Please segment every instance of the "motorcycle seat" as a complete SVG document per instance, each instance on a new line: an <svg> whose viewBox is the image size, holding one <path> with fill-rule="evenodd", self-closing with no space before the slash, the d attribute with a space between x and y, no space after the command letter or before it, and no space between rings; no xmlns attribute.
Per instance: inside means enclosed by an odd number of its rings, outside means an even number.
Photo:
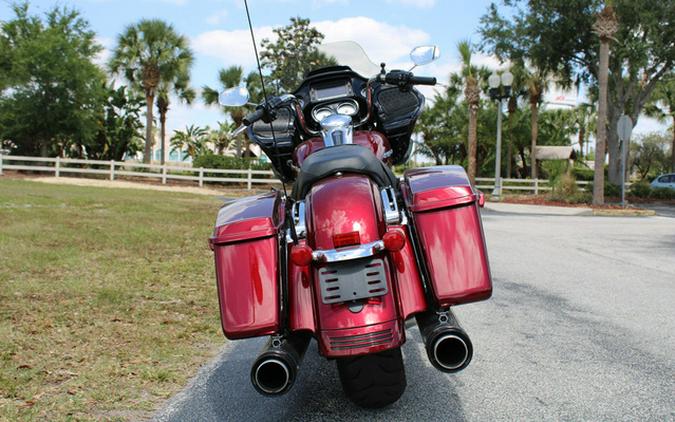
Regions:
<svg viewBox="0 0 675 422"><path fill-rule="evenodd" d="M325 178L338 172L363 174L368 176L381 187L397 186L398 180L389 167L377 158L370 149L356 144L347 144L322 149L310 155L303 163L296 181L293 187L292 195L295 200L302 200L309 191L312 185Z"/></svg>

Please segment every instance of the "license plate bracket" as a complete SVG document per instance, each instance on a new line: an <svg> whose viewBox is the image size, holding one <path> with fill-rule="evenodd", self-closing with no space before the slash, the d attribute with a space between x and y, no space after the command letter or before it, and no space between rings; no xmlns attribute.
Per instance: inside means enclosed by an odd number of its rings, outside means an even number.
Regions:
<svg viewBox="0 0 675 422"><path fill-rule="evenodd" d="M320 268L318 272L321 291L322 301L325 304L339 303L385 295L388 291L384 262L379 258L367 258L336 263Z"/></svg>

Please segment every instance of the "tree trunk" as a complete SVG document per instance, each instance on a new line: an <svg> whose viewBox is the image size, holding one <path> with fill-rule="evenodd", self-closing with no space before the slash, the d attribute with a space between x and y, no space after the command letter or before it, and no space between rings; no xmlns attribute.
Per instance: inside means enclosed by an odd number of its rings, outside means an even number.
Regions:
<svg viewBox="0 0 675 422"><path fill-rule="evenodd" d="M509 113L508 126L507 148L506 165L507 163L506 170L506 177L511 179L512 174L513 140L512 129L513 113Z"/></svg>
<svg viewBox="0 0 675 422"><path fill-rule="evenodd" d="M151 163L152 146L153 142L152 136L153 128L153 115L154 99L154 95L146 95L146 136L144 152L143 161L145 163Z"/></svg>
<svg viewBox="0 0 675 422"><path fill-rule="evenodd" d="M672 115L673 123L672 129L673 133L673 137L671 149L671 171L675 173L675 114Z"/></svg>
<svg viewBox="0 0 675 422"><path fill-rule="evenodd" d="M518 148L520 157L523 164L523 170L521 175L520 173L520 178L525 178L527 173L527 162L525 156L525 150L523 146L519 146Z"/></svg>
<svg viewBox="0 0 675 422"><path fill-rule="evenodd" d="M579 159L583 161L584 155L584 147L585 129L585 125L581 124L579 130L578 138L579 148L580 146L579 153Z"/></svg>
<svg viewBox="0 0 675 422"><path fill-rule="evenodd" d="M469 107L468 150L468 176L472 185L475 185L476 169L477 165L476 161L477 151L477 106L470 103Z"/></svg>
<svg viewBox="0 0 675 422"><path fill-rule="evenodd" d="M604 204L604 173L605 149L607 134L607 102L608 80L609 46L609 40L601 37L598 75L599 85L599 93L597 119L597 124L596 147L594 165L593 200L593 205L600 205Z"/></svg>
<svg viewBox="0 0 675 422"><path fill-rule="evenodd" d="M515 96L510 96L508 102L507 108L509 113L508 123L508 127L507 164L507 178L511 178L513 169L511 164L514 164L513 155L513 122L515 113L517 109L517 100Z"/></svg>
<svg viewBox="0 0 675 422"><path fill-rule="evenodd" d="M538 99L530 102L531 114L531 146L530 150L531 154L531 179L535 180L538 176L537 173L537 169L536 150L538 134Z"/></svg>
<svg viewBox="0 0 675 422"><path fill-rule="evenodd" d="M166 112L160 112L160 125L161 123L160 130L160 161L161 165L165 165L165 144L166 122Z"/></svg>

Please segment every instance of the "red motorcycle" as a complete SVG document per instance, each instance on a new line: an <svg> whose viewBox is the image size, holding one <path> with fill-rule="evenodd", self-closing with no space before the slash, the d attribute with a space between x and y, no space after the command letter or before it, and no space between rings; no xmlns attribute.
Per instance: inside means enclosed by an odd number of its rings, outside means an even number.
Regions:
<svg viewBox="0 0 675 422"><path fill-rule="evenodd" d="M462 166L423 167L406 171L400 179L394 175L390 166L407 162L412 149L411 134L424 105L424 97L414 85L435 85L436 79L398 70L387 71L371 63L357 43L346 42L323 46L321 50L341 64L310 72L294 93L268 99L243 120L249 136L270 157L277 177L293 186L290 197L277 190L241 199L220 208L210 245L214 251L222 327L229 340L269 335L269 340L251 368L251 380L256 390L265 395L285 394L293 385L311 338L317 339L319 354L336 361L344 392L356 405L378 408L397 401L407 385L400 346L406 341L406 321L415 318L431 364L441 371L452 373L464 369L472 359L472 343L451 311L452 306L490 298L492 286L479 208L483 205L483 195L472 187ZM416 66L427 63L439 56L436 46L414 48L411 57ZM243 87L221 93L221 104L241 105L249 99Z"/></svg>

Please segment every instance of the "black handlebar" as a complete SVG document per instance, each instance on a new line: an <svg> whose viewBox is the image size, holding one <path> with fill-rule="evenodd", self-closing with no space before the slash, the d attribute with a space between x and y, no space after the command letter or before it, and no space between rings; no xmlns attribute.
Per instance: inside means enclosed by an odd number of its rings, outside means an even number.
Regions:
<svg viewBox="0 0 675 422"><path fill-rule="evenodd" d="M264 107L260 106L258 106L258 108L244 117L243 120L244 125L249 126L259 120L264 116L266 112Z"/></svg>
<svg viewBox="0 0 675 422"><path fill-rule="evenodd" d="M415 85L429 85L433 86L436 85L437 81L435 77L433 77L413 76L409 82Z"/></svg>
<svg viewBox="0 0 675 422"><path fill-rule="evenodd" d="M412 72L400 70L393 70L384 75L384 81L388 84L397 85L403 89L412 85L436 85L436 78L432 77L427 77L415 76Z"/></svg>

